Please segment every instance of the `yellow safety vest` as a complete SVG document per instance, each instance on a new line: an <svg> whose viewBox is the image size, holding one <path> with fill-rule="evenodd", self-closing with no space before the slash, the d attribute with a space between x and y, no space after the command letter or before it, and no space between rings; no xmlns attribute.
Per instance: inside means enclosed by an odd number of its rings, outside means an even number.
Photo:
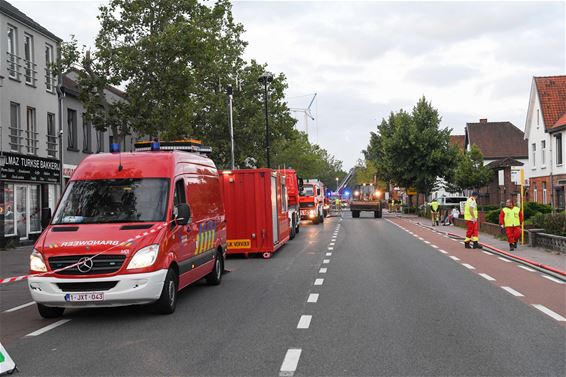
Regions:
<svg viewBox="0 0 566 377"><path fill-rule="evenodd" d="M515 207L511 208L505 207L504 209L503 207L504 217L504 225L505 227L509 227L520 226L520 209L519 207Z"/></svg>
<svg viewBox="0 0 566 377"><path fill-rule="evenodd" d="M465 204L464 214L464 218L467 222L467 220L472 220L472 217L469 212L470 206L471 203L476 201L474 199L470 197L471 198L468 198ZM474 216L477 220L478 217L477 204L473 209Z"/></svg>
<svg viewBox="0 0 566 377"><path fill-rule="evenodd" d="M434 200L431 204L431 207L434 212L437 212L438 210L439 204L435 201Z"/></svg>

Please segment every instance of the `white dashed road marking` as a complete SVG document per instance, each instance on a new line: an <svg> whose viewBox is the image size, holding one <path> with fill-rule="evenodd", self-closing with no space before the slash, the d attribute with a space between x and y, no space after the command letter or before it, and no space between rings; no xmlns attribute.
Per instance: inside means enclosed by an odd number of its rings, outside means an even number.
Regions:
<svg viewBox="0 0 566 377"><path fill-rule="evenodd" d="M15 307L11 309L5 310L4 313L8 313L16 311L32 305L36 303L32 301L22 305Z"/></svg>
<svg viewBox="0 0 566 377"><path fill-rule="evenodd" d="M438 251L444 254L448 254L448 252L442 249L439 249Z"/></svg>
<svg viewBox="0 0 566 377"><path fill-rule="evenodd" d="M475 269L475 267L469 264L463 263L462 265L467 268L470 269Z"/></svg>
<svg viewBox="0 0 566 377"><path fill-rule="evenodd" d="M431 247L438 249L439 249L439 247L435 245L431 245Z"/></svg>
<svg viewBox="0 0 566 377"><path fill-rule="evenodd" d="M327 268L320 268L319 273L326 273L327 272Z"/></svg>
<svg viewBox="0 0 566 377"><path fill-rule="evenodd" d="M320 278L319 278L315 280L314 285L321 286L319 285L323 285L324 279Z"/></svg>
<svg viewBox="0 0 566 377"><path fill-rule="evenodd" d="M330 246L335 246L335 244L336 243L332 242L331 241Z"/></svg>
<svg viewBox="0 0 566 377"><path fill-rule="evenodd" d="M323 264L327 264L330 263L330 260L328 259L324 259L323 262Z"/></svg>
<svg viewBox="0 0 566 377"><path fill-rule="evenodd" d="M528 267L522 265L518 265L518 267L530 272L535 272L535 270Z"/></svg>
<svg viewBox="0 0 566 377"><path fill-rule="evenodd" d="M72 319L64 319L53 323L47 326L26 335L27 336L37 336L42 334L53 329L62 325L70 321Z"/></svg>
<svg viewBox="0 0 566 377"><path fill-rule="evenodd" d="M542 305L534 304L533 306L544 313L556 320L561 322L566 321L566 318L565 318L544 306Z"/></svg>
<svg viewBox="0 0 566 377"><path fill-rule="evenodd" d="M484 273L482 273L478 274L487 280L491 281L495 281L497 279L495 279L489 275Z"/></svg>
<svg viewBox="0 0 566 377"><path fill-rule="evenodd" d="M430 242L425 240L424 243L429 244L430 244Z"/></svg>
<svg viewBox="0 0 566 377"><path fill-rule="evenodd" d="M541 275L542 277L559 284L565 284L564 282L557 279L553 277L545 275Z"/></svg>
<svg viewBox="0 0 566 377"><path fill-rule="evenodd" d="M329 247L326 249L330 250L334 250L334 248L333 247Z"/></svg>
<svg viewBox="0 0 566 377"><path fill-rule="evenodd" d="M302 349L288 349L280 369L279 377L289 377L293 376L297 368L299 360L301 355Z"/></svg>
<svg viewBox="0 0 566 377"><path fill-rule="evenodd" d="M502 286L501 288L508 292L517 297L524 297L524 295L519 292L515 290L510 287Z"/></svg>
<svg viewBox="0 0 566 377"><path fill-rule="evenodd" d="M307 301L309 303L316 303L318 301L319 295L320 294L315 293L311 293L308 298Z"/></svg>
<svg viewBox="0 0 566 377"><path fill-rule="evenodd" d="M507 259L500 257L498 257L498 259L503 261L506 262L510 263L511 261Z"/></svg>
<svg viewBox="0 0 566 377"><path fill-rule="evenodd" d="M298 329L307 329L311 326L310 325L312 319L312 315L302 315L297 326Z"/></svg>
<svg viewBox="0 0 566 377"><path fill-rule="evenodd" d="M327 252L326 255L327 256L332 256L332 253L331 252Z"/></svg>
<svg viewBox="0 0 566 377"><path fill-rule="evenodd" d="M449 256L450 258L456 261L457 261L461 260L457 257L453 256Z"/></svg>

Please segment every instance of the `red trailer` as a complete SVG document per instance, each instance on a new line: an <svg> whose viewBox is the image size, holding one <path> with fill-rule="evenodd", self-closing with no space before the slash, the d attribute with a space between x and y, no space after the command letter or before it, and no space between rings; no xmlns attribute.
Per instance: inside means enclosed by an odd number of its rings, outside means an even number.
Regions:
<svg viewBox="0 0 566 377"><path fill-rule="evenodd" d="M265 259L271 258L272 254L289 240L290 228L288 213L287 192L285 181L285 176L281 172L270 169L247 169L244 170L223 171L221 175L221 188L225 205L225 209L227 229L227 254L240 254L261 253Z"/></svg>

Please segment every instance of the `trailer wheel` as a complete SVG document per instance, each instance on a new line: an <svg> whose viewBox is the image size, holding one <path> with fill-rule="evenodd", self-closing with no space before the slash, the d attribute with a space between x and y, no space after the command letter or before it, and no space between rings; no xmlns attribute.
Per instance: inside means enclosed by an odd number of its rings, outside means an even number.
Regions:
<svg viewBox="0 0 566 377"><path fill-rule="evenodd" d="M170 314L174 312L176 307L178 291L178 283L177 276L174 270L170 268L167 273L163 286L161 294L158 300L153 304L153 308L157 314Z"/></svg>
<svg viewBox="0 0 566 377"><path fill-rule="evenodd" d="M352 211L352 217L355 218L359 218L360 216L360 211Z"/></svg>
<svg viewBox="0 0 566 377"><path fill-rule="evenodd" d="M270 259L272 257L272 253L266 252L265 251L262 255L264 259Z"/></svg>
<svg viewBox="0 0 566 377"><path fill-rule="evenodd" d="M66 308L62 307L52 307L46 306L42 304L37 303L37 308L40 315L44 318L57 318L62 316Z"/></svg>
<svg viewBox="0 0 566 377"><path fill-rule="evenodd" d="M374 218L382 218L382 212L380 211L375 211L374 214Z"/></svg>
<svg viewBox="0 0 566 377"><path fill-rule="evenodd" d="M222 273L224 269L224 261L222 257L222 253L221 252L217 252L215 257L215 261L213 269L205 278L208 285L219 285L221 282L222 277Z"/></svg>

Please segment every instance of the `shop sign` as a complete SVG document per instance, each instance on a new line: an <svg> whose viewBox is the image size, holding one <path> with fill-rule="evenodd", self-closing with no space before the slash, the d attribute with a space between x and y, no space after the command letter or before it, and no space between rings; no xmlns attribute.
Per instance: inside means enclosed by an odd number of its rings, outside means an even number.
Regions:
<svg viewBox="0 0 566 377"><path fill-rule="evenodd" d="M11 153L3 153L6 162L0 171L0 176L2 179L22 181L60 183L61 166L60 162L57 160Z"/></svg>

